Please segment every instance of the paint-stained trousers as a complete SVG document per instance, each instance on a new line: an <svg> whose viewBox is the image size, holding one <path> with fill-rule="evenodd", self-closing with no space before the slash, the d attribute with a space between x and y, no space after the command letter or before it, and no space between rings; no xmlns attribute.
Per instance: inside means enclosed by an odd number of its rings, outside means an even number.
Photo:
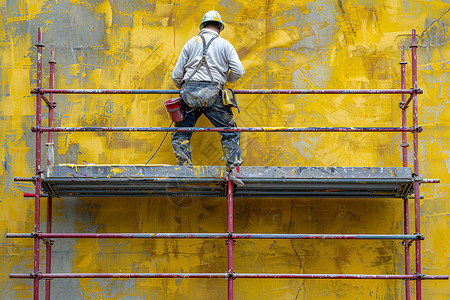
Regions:
<svg viewBox="0 0 450 300"><path fill-rule="evenodd" d="M193 110L182 101L181 103L186 115L184 120L175 124L175 127L194 127L199 117L203 114L206 116L215 127L237 127L230 107L224 106L220 95L213 105L207 108L197 108ZM227 170L240 166L243 162L240 144L240 132L230 132L232 133L219 132L222 136L221 140L223 152L223 159L225 162ZM175 156L179 165L192 165L192 161L190 141L193 132L172 132L172 145Z"/></svg>

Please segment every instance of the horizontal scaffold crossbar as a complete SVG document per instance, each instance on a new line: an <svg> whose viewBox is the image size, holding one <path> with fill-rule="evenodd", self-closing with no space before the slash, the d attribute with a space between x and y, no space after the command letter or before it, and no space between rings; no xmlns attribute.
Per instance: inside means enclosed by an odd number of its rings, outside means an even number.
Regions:
<svg viewBox="0 0 450 300"><path fill-rule="evenodd" d="M54 278L112 278L116 279L139 278L231 278L235 279L240 278L255 278L268 279L272 278L277 279L388 279L405 280L426 279L431 279L436 280L441 279L445 280L450 277L446 275L426 275L422 274L400 275L382 275L360 274L283 274L233 273L38 273L36 274L31 273L27 274L9 274L10 278L37 278L41 279Z"/></svg>
<svg viewBox="0 0 450 300"><path fill-rule="evenodd" d="M148 239L167 238L174 238L187 239L191 238L202 239L224 239L228 238L239 239L371 239L376 240L380 239L385 240L408 240L423 239L423 236L419 234L408 235L400 234L319 234L280 234L240 233L7 233L7 238L32 238L36 237L43 238L125 238Z"/></svg>
<svg viewBox="0 0 450 300"><path fill-rule="evenodd" d="M120 131L129 132L409 132L422 131L422 127L51 127L37 126L30 129L34 132L38 131L43 132L122 132Z"/></svg>
<svg viewBox="0 0 450 300"><path fill-rule="evenodd" d="M232 91L236 94L422 94L423 90L415 88L409 89L319 89L315 90L293 89L284 89L280 90L268 89L234 90ZM179 90L148 89L51 89L35 88L30 92L36 94L38 93L43 94L180 94Z"/></svg>

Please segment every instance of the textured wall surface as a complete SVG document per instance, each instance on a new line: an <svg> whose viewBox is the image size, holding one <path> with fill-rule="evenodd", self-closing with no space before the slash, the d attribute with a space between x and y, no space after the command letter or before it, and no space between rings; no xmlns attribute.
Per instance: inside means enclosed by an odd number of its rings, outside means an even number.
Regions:
<svg viewBox="0 0 450 300"><path fill-rule="evenodd" d="M33 240L5 239L6 232L32 232L34 222L34 200L22 197L22 192L35 192L31 184L13 182L13 177L34 175L34 135L28 129L34 125L35 99L29 92L36 84L36 54L37 28L42 26L44 39L44 86L48 86L48 64L50 44L56 47L56 88L121 88L174 89L170 75L185 40L198 33L198 25L205 11L215 9L222 14L226 27L221 35L235 46L246 70L242 79L228 87L241 89L338 88L400 88L400 46L409 46L412 27L418 32L419 86L425 93L419 97L419 122L425 129L420 135L421 170L424 178L440 178L442 183L422 186L421 193L426 197L422 200L423 270L424 274L449 274L450 240L449 172L450 168L450 110L449 105L450 1L391 0L283 1L180 1L0 0L0 159L2 163L0 172L0 299L32 299L32 280L8 279L8 273L30 273L33 268ZM67 198L54 200L54 232L226 232L226 199L200 198L167 199ZM250 199L235 200L235 232L256 233L402 233L403 203L398 199ZM226 272L226 246L223 240L73 240L58 240L54 246L53 272ZM404 272L403 249L399 241L380 241L251 240L235 242L235 272L392 274ZM283 166L401 166L400 134L350 133L242 133L244 165ZM337 95L333 96L295 96L241 95L237 98L242 112L235 117L239 126L401 126L400 96ZM58 95L55 126L168 126L170 122L162 103L169 97L156 95L106 95L100 96ZM226 299L225 279L88 280L52 280L53 299ZM404 282L387 280L265 280L235 280L235 299L404 299ZM141 164L146 162L162 140L164 133L55 133L56 163ZM193 157L195 165L222 165L219 134L197 133L193 137ZM424 281L423 286L424 299L450 299L450 283L446 281ZM167 139L151 163L158 164L175 164L170 143ZM197 125L209 127L210 123L203 116ZM409 63L407 87L411 87Z"/></svg>

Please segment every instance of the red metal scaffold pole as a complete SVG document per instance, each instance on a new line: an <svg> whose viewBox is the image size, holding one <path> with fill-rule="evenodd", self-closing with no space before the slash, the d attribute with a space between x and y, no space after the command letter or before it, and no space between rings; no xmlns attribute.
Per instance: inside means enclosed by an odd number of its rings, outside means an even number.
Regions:
<svg viewBox="0 0 450 300"><path fill-rule="evenodd" d="M407 132L402 132L402 142L401 146L402 150L402 163L403 167L408 167L408 153ZM405 48L402 44L401 51L401 85L402 89L406 87L406 69L405 52ZM409 207L408 196L406 195L404 199L404 234L407 235L409 234ZM405 260L405 274L410 276L410 243L406 241L404 242L405 250ZM402 94L402 102L400 103L400 107L402 110L402 127L405 128L407 127L407 106L405 105L406 99L406 94ZM411 295L410 280L405 280L405 296L406 300L411 300Z"/></svg>
<svg viewBox="0 0 450 300"><path fill-rule="evenodd" d="M35 168L36 173L35 176L35 223L34 227L36 232L40 232L40 204L41 182L41 132L36 132L36 145ZM33 270L34 274L34 282L33 299L38 300L39 296L39 276L38 278L40 259L39 261L40 245L40 239L37 237L34 238L34 266ZM44 47L42 43L41 28L38 28L38 41L36 45L37 49L37 88L42 88L42 51ZM41 126L42 122L41 116L42 102L42 95L38 93L36 96L36 126Z"/></svg>
<svg viewBox="0 0 450 300"><path fill-rule="evenodd" d="M413 145L414 167L414 173L415 177L414 184L415 208L415 229L416 233L420 233L421 229L420 224L420 177L419 160L418 156L419 152L418 141L418 131L414 129L413 134ZM418 76L417 71L417 49L418 45L416 41L416 31L414 28L412 32L411 57L412 55L412 81L413 89L417 87L418 84L417 81ZM413 106L412 110L413 114L413 127L418 129L418 111L417 94L414 93L412 98ZM421 241L417 240L415 245L416 249L416 273L421 275ZM416 300L422 300L421 285L421 279L419 276L416 280Z"/></svg>
<svg viewBox="0 0 450 300"><path fill-rule="evenodd" d="M228 286L228 300L233 300L233 279L234 281L233 272L234 272L233 267L233 245L234 241L232 235L234 233L233 224L234 219L233 206L233 183L230 179L228 182L228 194L227 192L228 200L228 211L227 209L228 217L228 232L229 236L227 240L228 252L228 276L227 280Z"/></svg>
<svg viewBox="0 0 450 300"><path fill-rule="evenodd" d="M47 160L47 170L48 172L53 164L54 155L53 148L53 133L49 131L48 136L47 151L48 155ZM49 89L54 89L54 78L55 62L54 53L55 49L53 44L51 48L49 67ZM47 202L47 233L52 233L52 197L48 197ZM46 273L51 273L51 249L52 241L47 239L46 244ZM53 100L54 94L49 94L49 106L48 126L53 127L54 108L55 106ZM45 286L45 300L50 300L51 290L51 281L46 279Z"/></svg>

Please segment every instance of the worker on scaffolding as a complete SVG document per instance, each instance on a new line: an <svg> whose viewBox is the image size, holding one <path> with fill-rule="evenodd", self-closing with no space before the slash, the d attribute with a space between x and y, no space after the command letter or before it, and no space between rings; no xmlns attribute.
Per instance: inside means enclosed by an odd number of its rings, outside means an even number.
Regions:
<svg viewBox="0 0 450 300"><path fill-rule="evenodd" d="M199 27L201 31L198 36L191 38L184 46L178 59L172 74L172 80L177 88L181 88L180 92L182 99L181 104L186 116L183 121L175 123L175 127L194 127L199 117L203 114L208 118L215 127L236 127L236 123L230 106L225 105L223 99L230 95L223 92L223 87L227 82L233 82L239 79L245 72L241 62L235 49L231 43L220 37L220 33L225 27L219 13L215 11L210 11L205 14ZM236 177L236 167L240 166L243 162L240 146L240 132L220 132L224 159L228 173L228 178L239 186L244 185L242 181ZM193 132L173 132L172 137L172 146L179 165L192 165L190 139Z"/></svg>

